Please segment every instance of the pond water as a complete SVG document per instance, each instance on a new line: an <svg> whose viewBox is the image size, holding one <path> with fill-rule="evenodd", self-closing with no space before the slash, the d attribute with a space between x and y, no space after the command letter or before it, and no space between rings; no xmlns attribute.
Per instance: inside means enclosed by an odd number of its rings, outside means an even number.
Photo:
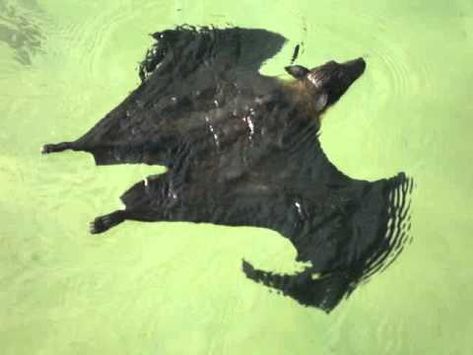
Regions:
<svg viewBox="0 0 473 355"><path fill-rule="evenodd" d="M2 117L0 135L0 222L0 346L2 354L443 354L469 354L472 347L472 285L473 179L471 131L473 112L470 83L473 79L473 2L465 0L403 1L372 0L358 1L205 1L104 0L99 2L44 0L0 0L0 110ZM149 33L183 24L264 28L282 34L290 40L278 55L265 64L263 73L287 78L283 68L290 60L295 44L302 43L297 63L312 67L331 59L342 60L363 56L369 65L363 77L324 118L321 141L330 160L351 177L372 180L404 172L415 178L416 188L413 195L411 241L388 269L357 289L329 315L314 308L306 308L248 280L241 272L242 257L264 269L293 270L294 252L288 241L271 231L247 227L233 228L205 224L128 222L102 236L90 236L87 225L96 216L118 208L120 194L142 178L165 170L157 166L135 165L96 167L90 155L70 152L42 157L39 148L45 143L77 138L134 89L139 81L136 67L151 43Z"/></svg>

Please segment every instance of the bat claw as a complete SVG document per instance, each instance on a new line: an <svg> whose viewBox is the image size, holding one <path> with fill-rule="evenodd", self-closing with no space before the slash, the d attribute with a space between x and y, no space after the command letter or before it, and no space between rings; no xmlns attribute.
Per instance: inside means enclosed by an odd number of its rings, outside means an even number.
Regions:
<svg viewBox="0 0 473 355"><path fill-rule="evenodd" d="M104 224L102 220L100 218L96 218L94 221L89 223L89 232L92 234L99 234L105 232L107 229Z"/></svg>
<svg viewBox="0 0 473 355"><path fill-rule="evenodd" d="M46 144L42 146L41 153L44 154L48 154L56 152L60 152L69 149L70 149L74 146L71 143L67 142L61 142L63 143L53 144Z"/></svg>
<svg viewBox="0 0 473 355"><path fill-rule="evenodd" d="M99 234L104 232L124 221L124 216L123 211L116 211L116 212L95 218L94 221L89 224L89 230L91 234Z"/></svg>
<svg viewBox="0 0 473 355"><path fill-rule="evenodd" d="M43 145L41 149L41 153L44 154L48 154L54 152L54 145L52 144L45 144L47 145Z"/></svg>

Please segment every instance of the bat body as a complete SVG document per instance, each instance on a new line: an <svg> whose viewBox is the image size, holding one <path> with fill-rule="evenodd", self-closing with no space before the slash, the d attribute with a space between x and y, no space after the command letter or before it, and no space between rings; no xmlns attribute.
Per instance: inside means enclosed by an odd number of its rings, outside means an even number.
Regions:
<svg viewBox="0 0 473 355"><path fill-rule="evenodd" d="M310 70L298 65L285 67L295 80L288 82L260 74L258 70L264 60L276 54L285 42L283 36L263 30L234 28L222 29L180 27L152 35L158 41L149 51L140 67L141 85L85 135L75 141L44 145L43 152L50 153L68 149L90 152L98 165L133 163L159 164L169 167L166 173L149 177L131 187L121 198L126 208L97 218L91 224L91 233L101 233L126 220L203 222L232 226L254 226L274 230L290 240L297 252L297 260L310 264L303 271L295 274L277 274L256 269L249 262L243 261L243 271L251 279L276 289L305 305L330 311L363 280L380 268L402 247L406 234L408 215L408 196L413 182L402 173L392 178L371 182L352 179L342 173L326 158L318 139L321 115L340 98L365 69L366 63L360 58L341 64L332 61Z"/></svg>

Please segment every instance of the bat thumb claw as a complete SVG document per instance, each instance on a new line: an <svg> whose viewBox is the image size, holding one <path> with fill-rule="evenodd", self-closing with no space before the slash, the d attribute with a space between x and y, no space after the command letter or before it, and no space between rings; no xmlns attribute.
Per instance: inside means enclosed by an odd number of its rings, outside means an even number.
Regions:
<svg viewBox="0 0 473 355"><path fill-rule="evenodd" d="M255 270L255 269L249 262L244 259L242 259L242 271L249 277L254 274Z"/></svg>

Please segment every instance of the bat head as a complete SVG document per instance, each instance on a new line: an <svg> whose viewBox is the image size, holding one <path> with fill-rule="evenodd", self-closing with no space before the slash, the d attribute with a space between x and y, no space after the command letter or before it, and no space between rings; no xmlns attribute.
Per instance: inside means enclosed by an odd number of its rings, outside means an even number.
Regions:
<svg viewBox="0 0 473 355"><path fill-rule="evenodd" d="M309 70L301 65L293 65L285 68L288 73L298 80L303 81L305 85L312 89L316 96L316 107L320 113L338 101L348 89L363 73L366 67L366 63L363 58L359 58L342 63L338 63L334 61L330 61L322 65Z"/></svg>

